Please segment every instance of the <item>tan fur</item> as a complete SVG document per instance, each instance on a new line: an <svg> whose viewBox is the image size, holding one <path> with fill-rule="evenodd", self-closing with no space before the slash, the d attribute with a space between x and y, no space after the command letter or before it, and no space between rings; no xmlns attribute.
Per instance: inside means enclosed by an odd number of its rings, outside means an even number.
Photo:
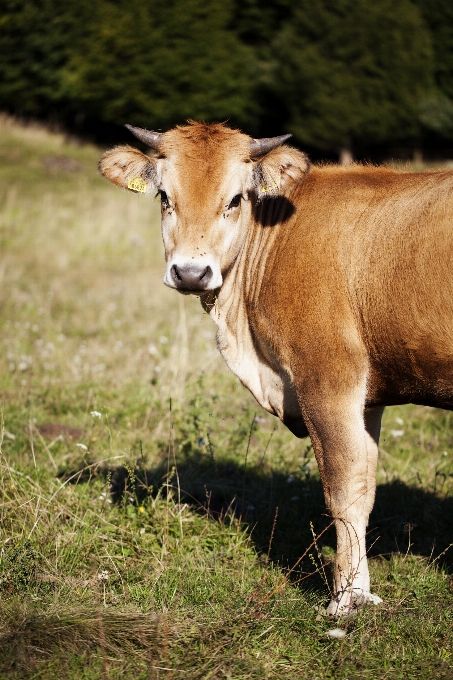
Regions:
<svg viewBox="0 0 453 680"><path fill-rule="evenodd" d="M386 405L411 402L453 409L453 179L453 172L441 171L417 174L372 167L310 167L306 155L285 145L254 161L249 155L250 137L221 125L192 124L164 133L160 156L150 159L129 147L120 147L106 154L100 164L102 174L121 187L134 176L141 176L154 188L168 193L168 204L163 204L163 232L167 263L166 284L181 288L171 272L192 260L213 270L212 286L197 292L218 326L218 346L228 364L267 411L275 414L299 436L311 435L327 503L336 522L338 549L330 614L341 615L371 600L365 543L366 525L374 500L377 453L381 414ZM229 207L233 196L242 193L240 208Z"/></svg>

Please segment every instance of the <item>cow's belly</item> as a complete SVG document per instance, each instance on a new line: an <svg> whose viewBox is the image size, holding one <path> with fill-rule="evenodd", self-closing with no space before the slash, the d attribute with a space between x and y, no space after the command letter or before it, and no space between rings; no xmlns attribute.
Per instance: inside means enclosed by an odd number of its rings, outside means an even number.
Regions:
<svg viewBox="0 0 453 680"><path fill-rule="evenodd" d="M453 410L453 363L450 356L443 360L434 352L420 357L411 352L409 359L405 356L401 356L393 362L389 361L385 364L377 362L371 365L368 383L367 405L389 406L398 404L411 403Z"/></svg>
<svg viewBox="0 0 453 680"><path fill-rule="evenodd" d="M279 364L278 360L264 343L252 338L248 325L241 332L233 334L220 323L217 338L218 347L229 368L251 392L259 404L267 411L276 416L298 437L307 437L308 433L299 406L294 386L287 372Z"/></svg>

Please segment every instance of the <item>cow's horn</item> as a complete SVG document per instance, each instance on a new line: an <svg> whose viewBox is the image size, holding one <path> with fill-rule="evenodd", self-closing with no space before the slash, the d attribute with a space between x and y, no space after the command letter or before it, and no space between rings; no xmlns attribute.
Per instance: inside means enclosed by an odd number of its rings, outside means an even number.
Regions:
<svg viewBox="0 0 453 680"><path fill-rule="evenodd" d="M159 150L161 143L162 134L156 132L147 130L142 128L136 127L126 124L125 127L135 136L150 147L157 151Z"/></svg>
<svg viewBox="0 0 453 680"><path fill-rule="evenodd" d="M255 158L263 155L286 142L290 138L292 137L292 134L288 134L284 135L270 138L252 139L250 146L250 154L251 158Z"/></svg>

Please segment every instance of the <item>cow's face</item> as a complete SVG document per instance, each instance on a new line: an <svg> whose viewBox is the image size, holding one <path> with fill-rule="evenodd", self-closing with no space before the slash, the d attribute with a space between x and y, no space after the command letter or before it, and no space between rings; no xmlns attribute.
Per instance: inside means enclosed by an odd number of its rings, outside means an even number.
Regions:
<svg viewBox="0 0 453 680"><path fill-rule="evenodd" d="M297 179L308 170L308 161L302 153L288 147L279 148L254 158L253 142L250 137L219 124L193 124L177 128L159 136L158 149L149 157L131 147L118 147L106 153L100 163L100 170L111 182L134 191L161 195L162 231L167 265L164 283L184 293L200 294L220 288L225 274L236 260L246 237L253 201L264 195L281 193L288 183Z"/></svg>

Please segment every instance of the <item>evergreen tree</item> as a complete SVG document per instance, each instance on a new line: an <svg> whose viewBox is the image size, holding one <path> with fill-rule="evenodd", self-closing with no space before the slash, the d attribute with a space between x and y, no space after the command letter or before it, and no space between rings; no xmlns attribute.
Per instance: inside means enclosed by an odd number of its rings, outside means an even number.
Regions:
<svg viewBox="0 0 453 680"><path fill-rule="evenodd" d="M328 149L348 149L355 141L382 142L419 135L419 102L434 92L433 57L430 35L417 8L408 0L339 0L334 3L324 0L299 0L294 16L285 25L274 43L274 52L278 58L274 79L276 91L289 108L288 127L302 143Z"/></svg>
<svg viewBox="0 0 453 680"><path fill-rule="evenodd" d="M273 45L275 39L285 22L289 22L293 15L293 9L295 5L291 0L235 0L235 10L233 16L232 27L237 33L241 41L252 49L254 54L256 72L254 76L254 99L259 113L258 128L254 130L257 136L270 136L280 134L283 130L288 118L288 111L284 100L275 89L273 77L275 70L276 55Z"/></svg>
<svg viewBox="0 0 453 680"><path fill-rule="evenodd" d="M87 0L10 0L3 0L0 15L0 108L22 115L38 115L54 113L70 103L64 91L61 76L61 68L66 64L75 44L79 42L91 14Z"/></svg>
<svg viewBox="0 0 453 680"><path fill-rule="evenodd" d="M453 137L453 3L449 0L416 0L417 5L431 33L434 56L434 74L437 90L421 101L420 106L420 118L425 127L443 136Z"/></svg>
<svg viewBox="0 0 453 680"><path fill-rule="evenodd" d="M256 113L253 96L254 78L253 55L251 49L242 44L232 30L228 30L233 8L230 0L137 0L133 3L123 0L98 0L96 15L85 38L74 53L64 74L66 91L83 103L86 112L109 122L128 123L150 127L165 128L189 118L205 120L229 120L240 125L250 125Z"/></svg>

